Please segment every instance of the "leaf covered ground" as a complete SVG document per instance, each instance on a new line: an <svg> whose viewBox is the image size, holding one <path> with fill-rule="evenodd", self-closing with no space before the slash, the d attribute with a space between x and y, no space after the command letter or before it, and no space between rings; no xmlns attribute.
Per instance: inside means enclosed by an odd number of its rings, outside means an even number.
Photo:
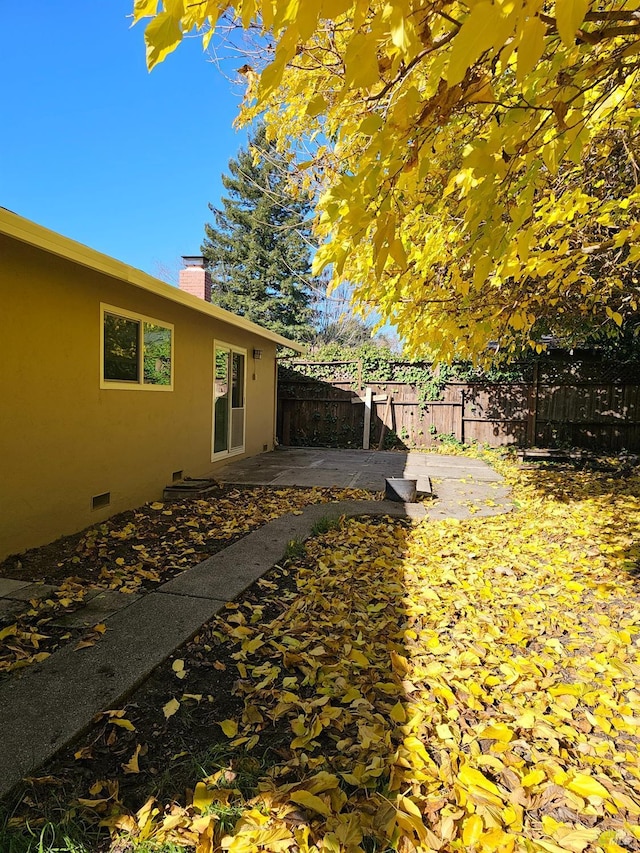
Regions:
<svg viewBox="0 0 640 853"><path fill-rule="evenodd" d="M371 493L333 488L292 489L222 487L207 499L149 503L137 509L121 513L100 524L42 547L9 557L0 564L0 577L44 583L51 587L46 596L16 603L14 610L0 615L0 678L46 658L63 643L72 641L90 645L98 640L104 625L97 631L65 628L65 617L80 609L96 591L110 590L128 594L144 593L200 562L260 526L286 513L299 513L307 505L347 499L370 499Z"/></svg>
<svg viewBox="0 0 640 853"><path fill-rule="evenodd" d="M133 696L127 706L104 715L89 734L21 793L5 832L24 833L24 822L98 820L112 833L104 849L128 851L150 843L199 851L333 853L440 851L524 851L622 853L640 850L640 612L637 572L640 555L640 477L580 472L505 468L520 509L498 517L410 524L396 521L349 520L310 541L300 558L274 570L202 631Z"/></svg>

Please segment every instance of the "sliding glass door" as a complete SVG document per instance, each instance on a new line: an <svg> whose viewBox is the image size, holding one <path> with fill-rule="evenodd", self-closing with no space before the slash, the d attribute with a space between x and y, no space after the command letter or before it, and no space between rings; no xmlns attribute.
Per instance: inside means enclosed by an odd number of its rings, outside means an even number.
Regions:
<svg viewBox="0 0 640 853"><path fill-rule="evenodd" d="M214 348L213 429L212 452L213 457L244 452L245 443L245 372L246 351L216 341Z"/></svg>

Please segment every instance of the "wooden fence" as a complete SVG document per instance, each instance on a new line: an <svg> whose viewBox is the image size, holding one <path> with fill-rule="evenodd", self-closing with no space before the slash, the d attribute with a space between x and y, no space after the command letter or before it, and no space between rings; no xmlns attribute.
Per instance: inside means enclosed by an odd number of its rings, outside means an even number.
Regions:
<svg viewBox="0 0 640 853"><path fill-rule="evenodd" d="M572 363L530 366L528 376L521 381L500 382L482 381L452 381L445 384L438 400L422 400L419 386L397 381L362 382L358 376L346 378L336 370L336 378L316 379L296 371L294 365L281 373L279 382L278 437L283 445L349 447L429 447L452 439L467 443L475 441L493 446L512 444L521 447L579 447L603 450L640 450L640 377L632 370L601 370Z"/></svg>

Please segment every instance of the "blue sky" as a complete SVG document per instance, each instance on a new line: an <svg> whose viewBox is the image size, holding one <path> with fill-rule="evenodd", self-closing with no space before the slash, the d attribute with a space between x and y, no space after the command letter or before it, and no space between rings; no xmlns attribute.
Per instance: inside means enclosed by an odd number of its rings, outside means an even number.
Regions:
<svg viewBox="0 0 640 853"><path fill-rule="evenodd" d="M179 268L181 255L199 253L205 222L211 218L207 202L218 204L222 190L220 176L246 139L245 133L232 128L242 90L233 87L203 53L200 41L188 40L150 74L146 71L142 23L131 29L129 15L133 0L32 0L28 3L0 2L0 205L47 227L160 277Z"/></svg>

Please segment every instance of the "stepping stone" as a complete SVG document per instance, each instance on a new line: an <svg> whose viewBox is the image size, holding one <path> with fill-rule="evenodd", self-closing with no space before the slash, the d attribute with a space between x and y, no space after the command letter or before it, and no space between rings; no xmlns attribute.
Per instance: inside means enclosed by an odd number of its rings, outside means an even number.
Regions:
<svg viewBox="0 0 640 853"><path fill-rule="evenodd" d="M10 594L30 585L30 581L25 581L8 578L0 578L0 598L6 598L10 597Z"/></svg>
<svg viewBox="0 0 640 853"><path fill-rule="evenodd" d="M187 498L202 498L206 497L210 494L219 490L219 485L216 480L208 479L194 479L180 481L164 488L163 497L165 501L174 500L181 500Z"/></svg>
<svg viewBox="0 0 640 853"><path fill-rule="evenodd" d="M72 613L63 615L52 621L53 625L66 628L75 628L90 627L107 619L139 599L141 596L137 594L129 594L111 590L105 590L92 594L85 606Z"/></svg>
<svg viewBox="0 0 640 853"><path fill-rule="evenodd" d="M50 597L57 588L56 586L40 583L27 583L9 592L5 592L3 597L8 599L24 601L28 601L34 599L42 599Z"/></svg>

